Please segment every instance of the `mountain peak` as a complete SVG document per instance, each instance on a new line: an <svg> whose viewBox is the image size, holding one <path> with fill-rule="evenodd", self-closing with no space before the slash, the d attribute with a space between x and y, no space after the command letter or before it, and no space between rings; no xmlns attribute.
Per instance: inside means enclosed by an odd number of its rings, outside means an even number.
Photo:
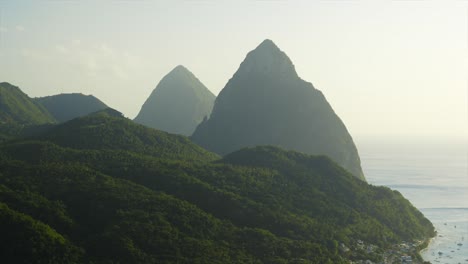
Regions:
<svg viewBox="0 0 468 264"><path fill-rule="evenodd" d="M297 77L294 65L287 55L282 51L279 48L273 41L269 39L265 39L262 43L255 48L255 49L248 53L245 59L242 63L237 73L235 74L252 74L250 73L281 77Z"/></svg>
<svg viewBox="0 0 468 264"><path fill-rule="evenodd" d="M163 77L162 82L178 82L176 83L183 82L199 82L198 78L192 73L189 69L182 65L179 65L174 68L167 74ZM180 84L176 84L175 86L181 86Z"/></svg>
<svg viewBox="0 0 468 264"><path fill-rule="evenodd" d="M189 72L189 71L185 66L181 65L177 65L171 72Z"/></svg>
<svg viewBox="0 0 468 264"><path fill-rule="evenodd" d="M313 87L311 83L306 82L297 75L295 68L289 57L270 40L266 39L253 50L249 52L237 71L219 94L214 105L211 116L198 126L192 136L192 140L205 148L223 155L230 153L243 147L249 147L263 145L271 145L314 155L325 155L331 158L360 179L365 180L360 163L358 152L350 135L342 121L335 113L321 92Z"/></svg>
<svg viewBox="0 0 468 264"><path fill-rule="evenodd" d="M256 50L259 49L274 49L279 50L279 49L275 43L271 40L270 39L266 39L261 43L259 43L261 44L257 46Z"/></svg>
<svg viewBox="0 0 468 264"><path fill-rule="evenodd" d="M135 120L138 123L154 128L177 134L190 135L205 116L209 116L214 103L215 97L200 81L195 75L182 65L178 65L161 80L143 105Z"/></svg>

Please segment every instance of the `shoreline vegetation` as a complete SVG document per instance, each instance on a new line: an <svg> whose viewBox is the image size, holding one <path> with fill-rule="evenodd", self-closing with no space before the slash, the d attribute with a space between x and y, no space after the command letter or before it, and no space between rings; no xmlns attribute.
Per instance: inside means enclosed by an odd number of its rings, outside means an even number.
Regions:
<svg viewBox="0 0 468 264"><path fill-rule="evenodd" d="M430 244L433 243L433 242L437 236L437 232L436 230L436 235L433 237L426 239L425 244L421 245L421 249L418 252L419 255L422 256L422 253L428 250Z"/></svg>

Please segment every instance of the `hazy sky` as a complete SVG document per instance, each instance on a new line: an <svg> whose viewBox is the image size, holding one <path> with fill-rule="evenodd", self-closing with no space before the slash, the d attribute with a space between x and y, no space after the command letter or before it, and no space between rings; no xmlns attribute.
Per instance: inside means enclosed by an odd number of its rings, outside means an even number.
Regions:
<svg viewBox="0 0 468 264"><path fill-rule="evenodd" d="M467 138L468 130L468 2L452 0L438 1L352 1L87 1L26 1L0 0L0 81L6 81L18 86L31 97L76 92L94 95L132 119L162 77L179 64L186 65L213 93L218 94L243 60L246 54L266 38L272 39L293 61L300 76L322 91L355 138L360 139L372 137L385 139L391 137L424 138Z"/></svg>

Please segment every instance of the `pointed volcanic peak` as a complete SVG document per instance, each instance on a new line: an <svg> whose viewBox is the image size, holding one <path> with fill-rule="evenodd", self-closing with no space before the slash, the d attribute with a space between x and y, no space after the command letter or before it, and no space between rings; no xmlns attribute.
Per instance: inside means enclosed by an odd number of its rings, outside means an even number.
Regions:
<svg viewBox="0 0 468 264"><path fill-rule="evenodd" d="M53 116L58 122L65 122L78 117L84 116L97 111L108 108L109 107L97 98L91 95L86 95L79 93L72 93L70 94L61 94L33 99L46 108Z"/></svg>
<svg viewBox="0 0 468 264"><path fill-rule="evenodd" d="M192 140L209 150L224 155L245 147L251 147L261 145L271 145L315 155L326 155L360 179L365 180L361 167L357 149L350 135L341 119L337 116L321 91L314 88L312 84L304 81L297 74L293 64L286 54L279 49L271 40L265 40L254 50L249 52L237 71L217 97L210 118L202 122L192 135Z"/></svg>
<svg viewBox="0 0 468 264"><path fill-rule="evenodd" d="M235 76L246 77L254 75L274 75L283 78L291 78L298 77L293 64L287 55L277 47L273 41L266 39L255 49L253 51L249 52L244 61L240 66L239 70L236 72Z"/></svg>
<svg viewBox="0 0 468 264"><path fill-rule="evenodd" d="M172 133L184 135L191 135L197 126L204 118L209 116L214 103L215 97L188 69L183 66L179 65L163 78L153 91L142 107L134 121L143 125Z"/></svg>

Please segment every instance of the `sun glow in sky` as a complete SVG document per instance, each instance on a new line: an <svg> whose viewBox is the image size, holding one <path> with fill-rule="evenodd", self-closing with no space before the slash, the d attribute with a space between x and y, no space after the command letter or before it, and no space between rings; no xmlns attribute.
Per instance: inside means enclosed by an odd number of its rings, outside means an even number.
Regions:
<svg viewBox="0 0 468 264"><path fill-rule="evenodd" d="M271 39L291 58L300 76L322 91L355 138L436 138L467 139L468 128L468 1L433 1L229 1L15 1L1 0L0 5L0 81L11 82L32 97L75 92L94 95L132 119L161 78L177 65L182 64L194 73L213 93L218 94L237 69L247 53L267 38Z"/></svg>

